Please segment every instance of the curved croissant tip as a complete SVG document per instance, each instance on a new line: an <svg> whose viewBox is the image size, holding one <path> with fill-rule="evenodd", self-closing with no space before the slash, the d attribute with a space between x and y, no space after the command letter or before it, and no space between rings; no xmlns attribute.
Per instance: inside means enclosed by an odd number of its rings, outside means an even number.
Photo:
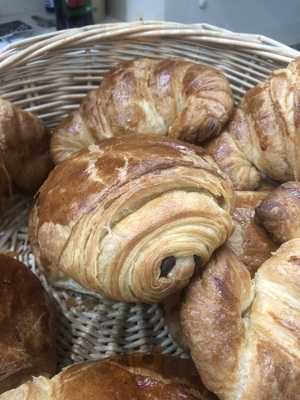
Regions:
<svg viewBox="0 0 300 400"><path fill-rule="evenodd" d="M217 119L213 118L210 118L207 123L207 132L211 135L217 134L220 129L220 125Z"/></svg>
<svg viewBox="0 0 300 400"><path fill-rule="evenodd" d="M205 141L212 138L212 137L216 136L220 133L221 129L221 125L219 121L215 118L208 118L210 119L205 120L202 125L198 131L195 139L195 143L197 144L201 144Z"/></svg>

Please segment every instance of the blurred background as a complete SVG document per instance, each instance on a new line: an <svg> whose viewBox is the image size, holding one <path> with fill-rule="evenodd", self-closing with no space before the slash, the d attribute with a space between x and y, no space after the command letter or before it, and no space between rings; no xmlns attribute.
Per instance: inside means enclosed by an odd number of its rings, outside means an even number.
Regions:
<svg viewBox="0 0 300 400"><path fill-rule="evenodd" d="M24 37L57 29L64 29L69 27L116 21L151 20L166 20L187 23L195 23L204 22L238 32L261 33L296 48L300 49L300 0L217 0L45 0L0 0L0 45L4 46L11 41L18 40Z"/></svg>

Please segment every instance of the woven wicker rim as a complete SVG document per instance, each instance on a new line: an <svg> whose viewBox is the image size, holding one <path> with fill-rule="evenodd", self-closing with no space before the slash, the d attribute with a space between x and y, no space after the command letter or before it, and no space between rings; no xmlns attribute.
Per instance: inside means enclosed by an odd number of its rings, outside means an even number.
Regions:
<svg viewBox="0 0 300 400"><path fill-rule="evenodd" d="M176 37L180 39L186 39L200 43L212 43L220 45L238 48L245 50L252 51L256 54L268 57L274 60L288 62L295 57L299 56L299 52L277 41L262 35L237 33L226 30L207 24L184 24L169 22L147 21L143 22L119 23L86 26L81 28L48 33L34 37L15 43L8 45L0 54L0 70L32 59L43 54L74 44L79 45L85 45L110 39L146 39L150 37L158 37L162 38L172 37Z"/></svg>

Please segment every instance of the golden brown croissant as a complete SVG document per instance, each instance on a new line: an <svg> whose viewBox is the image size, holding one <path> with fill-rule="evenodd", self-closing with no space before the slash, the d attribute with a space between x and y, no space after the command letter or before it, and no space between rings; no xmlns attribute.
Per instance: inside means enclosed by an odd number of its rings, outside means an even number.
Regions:
<svg viewBox="0 0 300 400"><path fill-rule="evenodd" d="M2 195L3 192L7 194L11 191L11 181L21 189L30 190L36 190L46 177L51 167L51 163L49 149L50 136L47 130L36 116L17 107L8 101L0 98L0 181L0 204L8 195Z"/></svg>
<svg viewBox="0 0 300 400"><path fill-rule="evenodd" d="M214 68L181 59L157 60L142 58L137 60L121 63L106 75L99 88L90 92L86 97L78 110L64 120L57 128L54 133L51 145L53 158L56 164L69 157L76 152L99 140L129 133L142 134L156 134L160 136L169 136L194 143L198 143L219 133L229 118L233 108L233 98L229 83L223 74Z"/></svg>
<svg viewBox="0 0 300 400"><path fill-rule="evenodd" d="M30 235L34 253L48 272L57 273L62 272L85 287L95 290L112 299L126 301L157 302L187 285L195 269L194 255L206 263L214 250L228 238L232 231L231 206L233 193L230 181L220 172L212 159L199 147L163 137L131 135L109 139L87 149L56 167L38 193L30 222Z"/></svg>
<svg viewBox="0 0 300 400"><path fill-rule="evenodd" d="M36 375L51 374L55 373L56 363L54 317L54 310L38 279L20 262L6 255L0 254L0 393L11 389L21 384Z"/></svg>
<svg viewBox="0 0 300 400"><path fill-rule="evenodd" d="M237 191L235 198L235 207L232 215L235 228L227 243L229 247L247 267L252 277L256 271L271 255L271 254L277 247L273 242L271 238L263 227L258 222L255 213L255 209L268 195L271 191L257 191L253 192L245 191Z"/></svg>
<svg viewBox="0 0 300 400"><path fill-rule="evenodd" d="M235 112L228 129L209 144L207 148L222 170L228 174L237 190L253 190L257 188L265 176L279 182L283 182L300 179L300 137L299 133L300 125L299 111L300 107L300 58L289 64L287 68L274 71L270 80L255 87L247 92L239 107Z"/></svg>
<svg viewBox="0 0 300 400"><path fill-rule="evenodd" d="M269 194L264 200L256 209L256 214L265 228L279 244L291 239L300 238L300 183L296 182L288 182L283 184Z"/></svg>
<svg viewBox="0 0 300 400"><path fill-rule="evenodd" d="M66 368L52 379L48 379L41 377L37 378L31 383L25 384L0 396L0 400L83 400L132 400L212 400L216 398L204 388L194 367L192 361L159 355L130 354L99 361L76 364Z"/></svg>
<svg viewBox="0 0 300 400"><path fill-rule="evenodd" d="M188 288L186 298L181 311L181 321L193 358L204 384L222 400L295 400L300 398L300 301L300 240L296 239L285 243L268 261L261 266L256 275L255 280L251 281L250 274L246 268L229 249L223 248L214 254L202 276L196 278Z"/></svg>

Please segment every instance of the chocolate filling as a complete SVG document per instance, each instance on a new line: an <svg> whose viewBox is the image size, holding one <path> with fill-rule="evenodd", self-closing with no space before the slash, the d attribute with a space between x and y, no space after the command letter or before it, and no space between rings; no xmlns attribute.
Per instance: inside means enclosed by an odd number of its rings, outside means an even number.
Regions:
<svg viewBox="0 0 300 400"><path fill-rule="evenodd" d="M161 269L160 275L161 279L163 277L167 277L168 275L171 271L175 265L176 263L176 257L172 256L168 256L170 257L166 257L161 263L161 265L160 269Z"/></svg>
<svg viewBox="0 0 300 400"><path fill-rule="evenodd" d="M196 255L192 256L194 257L195 267L197 269L201 269L203 267L203 263L201 257Z"/></svg>
<svg viewBox="0 0 300 400"><path fill-rule="evenodd" d="M161 265L160 270L161 270L160 274L160 278L164 278L168 276L168 275L176 264L176 257L172 256L168 256L170 257L166 257L161 263ZM195 273L202 271L203 267L203 263L201 257L196 255L194 255L193 258L194 258L195 268Z"/></svg>
<svg viewBox="0 0 300 400"><path fill-rule="evenodd" d="M200 275L201 277L205 269L205 264L204 266L203 261L200 256L194 255L193 258L194 256L195 267L193 276Z"/></svg>

